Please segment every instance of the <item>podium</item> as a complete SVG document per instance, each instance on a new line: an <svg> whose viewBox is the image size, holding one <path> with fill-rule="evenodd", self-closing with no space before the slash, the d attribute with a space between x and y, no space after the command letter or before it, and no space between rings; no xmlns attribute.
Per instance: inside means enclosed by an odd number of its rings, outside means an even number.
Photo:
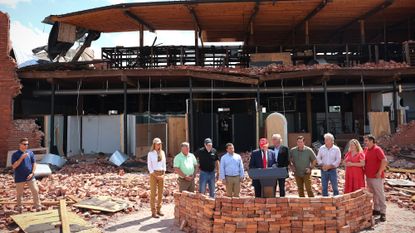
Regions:
<svg viewBox="0 0 415 233"><path fill-rule="evenodd" d="M277 179L284 178L288 177L288 171L286 167L271 167L269 168L256 168L250 169L249 168L248 173L251 179L255 179L260 181L261 185L261 197L266 198L270 198L275 197L276 193L276 185Z"/></svg>

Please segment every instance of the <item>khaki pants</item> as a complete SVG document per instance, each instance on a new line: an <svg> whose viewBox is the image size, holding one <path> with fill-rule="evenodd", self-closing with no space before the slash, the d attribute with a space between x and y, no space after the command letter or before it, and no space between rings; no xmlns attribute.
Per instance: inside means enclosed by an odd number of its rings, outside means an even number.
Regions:
<svg viewBox="0 0 415 233"><path fill-rule="evenodd" d="M160 211L162 203L163 194L164 182L164 172L154 171L150 176L150 203L151 209L153 214ZM157 194L157 207L156 209L155 200Z"/></svg>
<svg viewBox="0 0 415 233"><path fill-rule="evenodd" d="M24 191L24 187L26 183L27 184L31 192L33 197L34 207L36 208L40 207L39 190L35 179L33 179L30 181L16 183L17 201L17 207L22 207L22 199Z"/></svg>
<svg viewBox="0 0 415 233"><path fill-rule="evenodd" d="M188 181L182 178L178 178L179 190L179 192L186 191L190 192L194 192L195 190L195 180L193 179L192 181Z"/></svg>
<svg viewBox="0 0 415 233"><path fill-rule="evenodd" d="M226 183L226 192L228 197L239 197L240 191L240 176L227 176L225 177Z"/></svg>
<svg viewBox="0 0 415 233"><path fill-rule="evenodd" d="M299 197L305 197L304 190L304 185L307 192L308 196L309 197L314 197L314 195L311 188L311 175L309 174L302 176L295 176L295 179L298 187L298 191Z"/></svg>
<svg viewBox="0 0 415 233"><path fill-rule="evenodd" d="M366 178L367 186L370 192L373 193L373 196L374 210L379 211L381 212L379 213L385 214L386 212L386 203L384 189L384 180L380 178Z"/></svg>

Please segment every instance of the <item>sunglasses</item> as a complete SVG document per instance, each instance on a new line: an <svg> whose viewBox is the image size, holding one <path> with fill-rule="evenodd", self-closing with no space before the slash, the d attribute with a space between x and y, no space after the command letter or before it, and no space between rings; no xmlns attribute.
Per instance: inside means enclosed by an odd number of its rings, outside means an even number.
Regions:
<svg viewBox="0 0 415 233"><path fill-rule="evenodd" d="M20 143L24 146L28 146L30 144L28 143Z"/></svg>

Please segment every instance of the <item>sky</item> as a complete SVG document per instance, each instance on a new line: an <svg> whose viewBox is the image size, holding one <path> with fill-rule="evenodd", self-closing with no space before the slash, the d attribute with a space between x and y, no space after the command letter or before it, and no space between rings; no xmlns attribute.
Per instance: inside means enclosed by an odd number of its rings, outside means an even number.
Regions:
<svg viewBox="0 0 415 233"><path fill-rule="evenodd" d="M31 59L32 49L41 46L46 45L51 26L47 24L43 24L41 20L50 15L57 15L93 8L115 4L133 2L149 2L141 0L0 0L0 11L8 13L11 21L10 35L13 47L19 64ZM100 47L129 46L138 46L139 42L139 31L135 32L111 33L103 33L100 38L92 43L92 47L96 58L100 58ZM145 45L151 45L156 35L157 37L157 44L168 45L190 45L194 44L194 32L190 31L158 31L151 33L146 31L144 38ZM153 0L151 2L159 1L161 0Z"/></svg>

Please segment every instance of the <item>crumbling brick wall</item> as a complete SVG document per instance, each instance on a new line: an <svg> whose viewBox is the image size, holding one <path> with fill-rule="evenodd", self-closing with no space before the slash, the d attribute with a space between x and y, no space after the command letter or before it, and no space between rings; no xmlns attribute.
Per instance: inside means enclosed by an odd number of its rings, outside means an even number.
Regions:
<svg viewBox="0 0 415 233"><path fill-rule="evenodd" d="M251 197L233 198L223 198L211 199L203 195L199 194L184 192L175 194L175 216L176 224L184 226L183 230L187 232L302 232L357 232L361 230L372 226L372 194L362 190L356 192L334 197L310 198L299 198L295 197L285 198L255 198Z"/></svg>
<svg viewBox="0 0 415 233"><path fill-rule="evenodd" d="M14 120L12 123L12 127L7 140L8 146L8 150L14 150L18 147L19 141L22 138L29 138L30 148L37 148L41 146L41 142L44 135L44 133L38 129L40 128L35 122L35 120L31 119L17 119L19 120Z"/></svg>
<svg viewBox="0 0 415 233"><path fill-rule="evenodd" d="M19 120L13 121L13 98L19 94L20 94L21 85L16 72L16 63L9 55L11 50L10 35L9 36L10 28L10 22L9 17L7 14L0 11L0 166L6 165L7 153L8 150L16 149L18 145L18 137L28 137L31 141L31 147L39 147L42 135L35 126L31 120ZM29 126L28 128L22 129L22 126Z"/></svg>
<svg viewBox="0 0 415 233"><path fill-rule="evenodd" d="M20 93L20 88L21 88L19 80L17 79L16 68L16 63L9 55L11 48L11 44L9 40L10 24L9 18L7 14L0 12L0 81L0 148L0 165L4 166L6 162L6 158L8 149L8 140L9 134L12 128L12 119L13 121L12 112L12 108L13 98Z"/></svg>

